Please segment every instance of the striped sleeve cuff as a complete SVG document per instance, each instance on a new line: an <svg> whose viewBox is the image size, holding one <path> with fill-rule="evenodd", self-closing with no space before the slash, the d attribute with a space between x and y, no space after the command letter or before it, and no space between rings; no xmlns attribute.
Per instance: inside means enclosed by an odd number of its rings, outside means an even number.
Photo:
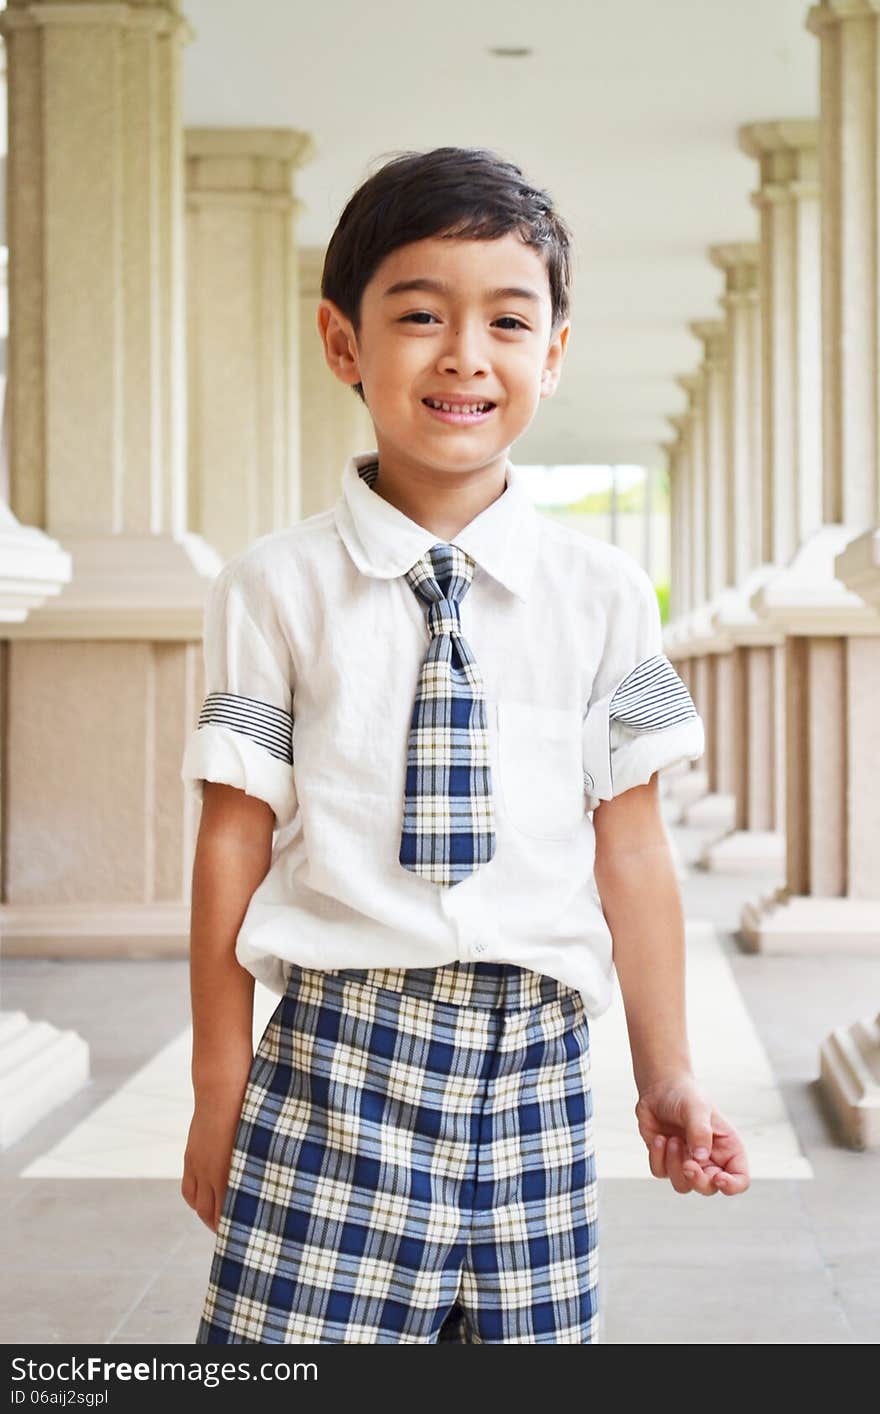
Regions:
<svg viewBox="0 0 880 1414"><path fill-rule="evenodd" d="M704 726L684 683L665 655L652 655L627 674L613 690L589 708L583 723L584 786L593 808L602 800L612 798L637 785L646 784L654 773L680 761L697 759L704 753Z"/></svg>
<svg viewBox="0 0 880 1414"><path fill-rule="evenodd" d="M186 745L181 770L181 779L201 801L204 780L228 784L268 803L276 816L276 830L292 821L298 807L292 752L292 717L281 709L253 698L213 691L204 700L196 729L191 733Z"/></svg>
<svg viewBox="0 0 880 1414"><path fill-rule="evenodd" d="M653 655L634 668L618 685L611 696L609 708L610 719L619 722L636 732L655 732L691 719L697 715L694 705L687 688L668 659L662 655Z"/></svg>
<svg viewBox="0 0 880 1414"><path fill-rule="evenodd" d="M208 694L204 701L197 726L219 725L246 736L279 760L292 764L292 719L290 714L277 707L249 697L216 691Z"/></svg>

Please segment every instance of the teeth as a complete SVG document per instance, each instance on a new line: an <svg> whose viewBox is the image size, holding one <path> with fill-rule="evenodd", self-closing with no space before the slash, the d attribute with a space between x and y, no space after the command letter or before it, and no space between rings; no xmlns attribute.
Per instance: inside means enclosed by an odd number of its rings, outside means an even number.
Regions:
<svg viewBox="0 0 880 1414"><path fill-rule="evenodd" d="M488 403L473 404L471 405L452 404L440 402L429 398L425 400L430 406L447 411L468 414L488 410L492 405Z"/></svg>

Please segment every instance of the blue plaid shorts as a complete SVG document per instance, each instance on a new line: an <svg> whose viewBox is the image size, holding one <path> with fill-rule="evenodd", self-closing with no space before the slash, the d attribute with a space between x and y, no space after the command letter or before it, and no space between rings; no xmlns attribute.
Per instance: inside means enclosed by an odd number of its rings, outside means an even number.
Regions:
<svg viewBox="0 0 880 1414"><path fill-rule="evenodd" d="M197 1343L596 1343L598 1339L597 1183L593 1139L589 1025L580 993L550 977L510 964L456 962L436 968L314 970L293 965L287 987L257 1047L243 1099Z"/></svg>

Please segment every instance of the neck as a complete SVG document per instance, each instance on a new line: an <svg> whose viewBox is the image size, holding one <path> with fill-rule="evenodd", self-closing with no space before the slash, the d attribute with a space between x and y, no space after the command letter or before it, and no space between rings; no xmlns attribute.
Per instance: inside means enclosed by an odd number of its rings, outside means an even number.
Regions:
<svg viewBox="0 0 880 1414"><path fill-rule="evenodd" d="M448 542L506 490L506 453L475 471L462 473L425 467L417 463L403 463L393 455L380 450L377 457L378 473L371 483L372 490L410 519L436 535L439 540Z"/></svg>

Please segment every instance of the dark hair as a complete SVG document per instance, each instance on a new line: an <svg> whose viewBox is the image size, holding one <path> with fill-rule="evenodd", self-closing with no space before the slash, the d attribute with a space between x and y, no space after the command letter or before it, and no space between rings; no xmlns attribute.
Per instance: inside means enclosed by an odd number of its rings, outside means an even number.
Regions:
<svg viewBox="0 0 880 1414"><path fill-rule="evenodd" d="M380 264L394 250L406 244L436 236L490 240L517 231L525 243L545 253L551 295L553 332L569 317L572 233L555 210L549 193L528 185L520 168L489 149L446 146L425 152L407 151L394 156L368 178L351 196L340 216L324 257L320 295L333 301L360 334L361 294ZM365 402L362 383L356 383L353 390Z"/></svg>

